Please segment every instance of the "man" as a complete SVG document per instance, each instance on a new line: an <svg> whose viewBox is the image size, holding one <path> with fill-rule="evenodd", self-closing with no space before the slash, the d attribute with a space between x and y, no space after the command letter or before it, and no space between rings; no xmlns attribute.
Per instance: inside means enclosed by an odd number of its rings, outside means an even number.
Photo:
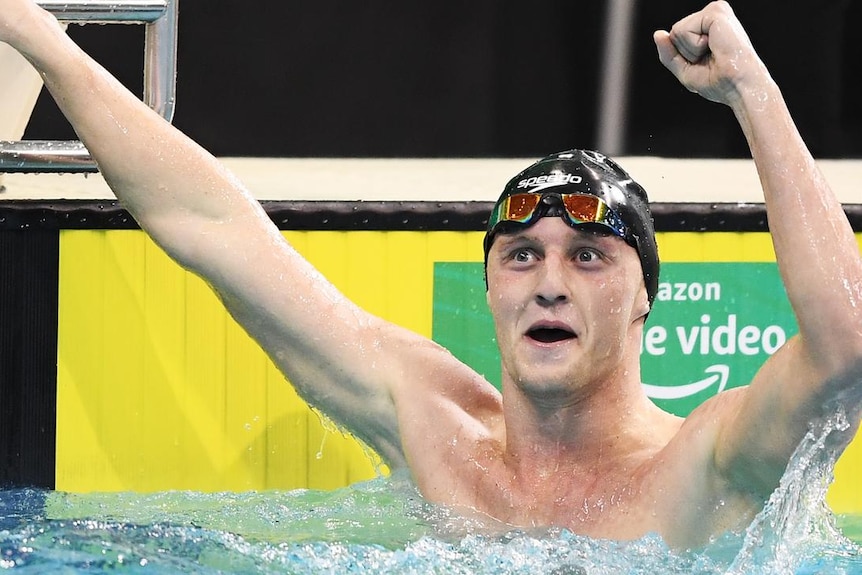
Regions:
<svg viewBox="0 0 862 575"><path fill-rule="evenodd" d="M495 320L503 367L503 397L484 379L433 342L369 315L353 305L292 249L250 195L220 163L148 109L73 44L52 17L27 0L0 0L0 40L11 44L33 63L116 193L138 222L177 262L207 279L229 309L306 399L374 448L392 468L407 468L427 499L485 515L514 526L563 526L584 535L622 539L657 531L673 547L690 547L723 530L745 528L776 486L793 450L826 403L841 399L857 421L859 385L839 375L854 367L862 351L862 264L850 226L794 127L780 93L726 2L717 2L654 35L660 59L688 89L731 107L748 139L761 178L776 254L801 332L767 361L748 387L720 394L683 420L661 411L648 400L641 386L639 360L641 334L655 291L658 263L645 196L621 169L598 153L574 151L553 156L512 179L492 215L486 246L488 301Z"/></svg>

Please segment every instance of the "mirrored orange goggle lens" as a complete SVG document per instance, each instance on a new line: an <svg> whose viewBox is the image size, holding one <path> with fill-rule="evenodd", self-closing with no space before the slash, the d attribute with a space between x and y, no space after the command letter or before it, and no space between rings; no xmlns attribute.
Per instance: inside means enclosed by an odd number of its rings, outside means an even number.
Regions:
<svg viewBox="0 0 862 575"><path fill-rule="evenodd" d="M579 222L599 222L603 221L605 209L605 204L596 197L592 196L566 194L562 194L562 201L569 215Z"/></svg>
<svg viewBox="0 0 862 575"><path fill-rule="evenodd" d="M503 220L526 221L533 213L541 198L541 195L535 194L514 194L508 198L506 204L503 216Z"/></svg>

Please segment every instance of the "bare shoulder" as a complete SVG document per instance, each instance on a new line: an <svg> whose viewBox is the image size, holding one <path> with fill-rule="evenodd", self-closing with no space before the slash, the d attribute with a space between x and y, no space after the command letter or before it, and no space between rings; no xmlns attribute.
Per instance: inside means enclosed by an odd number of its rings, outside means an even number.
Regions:
<svg viewBox="0 0 862 575"><path fill-rule="evenodd" d="M705 429L718 427L729 413L737 409L748 392L748 387L738 387L726 390L706 400L691 412L685 419L683 428L689 427L691 432L697 429L701 432Z"/></svg>
<svg viewBox="0 0 862 575"><path fill-rule="evenodd" d="M500 392L485 378L437 343L420 337L409 337L413 348L410 355L412 363L407 372L409 376L394 386L393 392L403 452L419 486L427 486L425 479L439 476L441 467L453 467L455 460L476 456L476 449L502 444L504 432L502 398Z"/></svg>
<svg viewBox="0 0 862 575"><path fill-rule="evenodd" d="M461 420L466 418L489 424L502 415L502 398L500 393L487 379L453 355L450 351L433 341L414 334L404 336L412 349L409 355L411 365L406 367L404 372L408 377L394 385L393 395L399 411L405 411L405 415L414 409L421 410L427 414L434 413Z"/></svg>
<svg viewBox="0 0 862 575"><path fill-rule="evenodd" d="M747 388L735 388L723 392L705 401L691 412L683 421L665 449L666 456L680 459L680 465L700 466L699 472L707 473L713 471L715 448L724 425L732 413L738 410L747 392Z"/></svg>
<svg viewBox="0 0 862 575"><path fill-rule="evenodd" d="M738 409L747 392L747 388L736 388L724 392L706 401L688 415L655 462L654 472L659 484L655 487L664 500L663 509L669 512L664 535L669 540L686 543L691 533L714 533L741 529L748 525L764 502L753 493L742 489L723 473L716 463L716 448L724 426L734 411Z"/></svg>

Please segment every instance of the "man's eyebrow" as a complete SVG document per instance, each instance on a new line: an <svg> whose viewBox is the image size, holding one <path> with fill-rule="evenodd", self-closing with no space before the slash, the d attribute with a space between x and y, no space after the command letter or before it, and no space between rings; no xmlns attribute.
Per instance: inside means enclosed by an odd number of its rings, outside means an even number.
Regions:
<svg viewBox="0 0 862 575"><path fill-rule="evenodd" d="M501 233L498 237L498 242L504 246L517 243L539 243L540 241L538 237L533 234L529 233L529 230L523 230L510 233Z"/></svg>

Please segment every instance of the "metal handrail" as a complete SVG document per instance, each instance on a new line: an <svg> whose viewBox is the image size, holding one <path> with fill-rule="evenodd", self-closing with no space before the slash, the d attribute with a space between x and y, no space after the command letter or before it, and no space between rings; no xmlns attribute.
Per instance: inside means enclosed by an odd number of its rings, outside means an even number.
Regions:
<svg viewBox="0 0 862 575"><path fill-rule="evenodd" d="M87 0L76 2L61 0L36 0L40 6L55 15L59 21L68 23L89 24L125 23L145 25L144 84L143 101L168 121L172 121L175 107L176 89L178 0ZM76 173L97 172L98 168L81 141L34 141L0 141L0 173Z"/></svg>

